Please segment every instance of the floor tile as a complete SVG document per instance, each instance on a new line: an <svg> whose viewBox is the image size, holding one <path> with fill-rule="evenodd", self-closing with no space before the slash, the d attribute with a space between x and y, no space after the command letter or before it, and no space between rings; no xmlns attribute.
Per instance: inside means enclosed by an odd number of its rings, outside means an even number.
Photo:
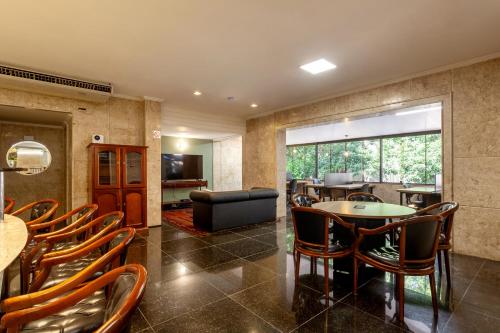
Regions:
<svg viewBox="0 0 500 333"><path fill-rule="evenodd" d="M258 266L250 262L243 259L238 259L222 265L216 266L199 273L204 279L217 288L227 294L231 294L248 288L276 277L276 274L269 270Z"/></svg>
<svg viewBox="0 0 500 333"><path fill-rule="evenodd" d="M475 278L475 281L483 284L487 284L496 288L500 288L500 263L493 261L489 260L485 260L483 265L478 272Z"/></svg>
<svg viewBox="0 0 500 333"><path fill-rule="evenodd" d="M256 225L252 225L239 228L231 229L231 231L239 234L245 236L250 237L268 233L273 232L273 228L271 226L267 226L262 224L254 224Z"/></svg>
<svg viewBox="0 0 500 333"><path fill-rule="evenodd" d="M339 302L318 315L298 328L295 332L305 333L326 332L336 332L340 333L349 332L401 332L400 328L389 323L387 323L367 313L348 305Z"/></svg>
<svg viewBox="0 0 500 333"><path fill-rule="evenodd" d="M321 294L311 289L290 283L284 279L279 277L230 296L234 300L259 316L280 330L285 331L290 331L318 314L327 307L320 300Z"/></svg>
<svg viewBox="0 0 500 333"><path fill-rule="evenodd" d="M229 262L239 258L234 255L230 253L218 248L214 246L204 248L197 250L185 253L179 253L173 255L178 261L184 265L190 270L196 272L214 266Z"/></svg>
<svg viewBox="0 0 500 333"><path fill-rule="evenodd" d="M422 283L420 293L405 288L405 323L398 322L397 304L394 291L394 284L387 282L385 283L377 279L373 279L365 285L358 289L358 295L351 294L341 301L375 316L383 320L387 323L391 323L417 332L435 331L437 329L442 329L450 317L453 310L456 305L448 303L444 304L439 304L439 312L437 320L433 316L432 299L430 293L430 287L425 280L421 280Z"/></svg>
<svg viewBox="0 0 500 333"><path fill-rule="evenodd" d="M216 246L237 256L243 258L257 253L266 251L267 250L272 249L272 246L252 239L248 238L228 243L221 244Z"/></svg>
<svg viewBox="0 0 500 333"><path fill-rule="evenodd" d="M449 321L443 331L447 333L457 332L458 333L471 333L498 332L500 327L500 318L492 317L478 312L465 305L460 305L456 311L452 315Z"/></svg>
<svg viewBox="0 0 500 333"><path fill-rule="evenodd" d="M194 275L188 275L171 281L160 281L152 284L148 284L142 301L139 307L145 317L151 325L156 325L166 321L174 317L197 309L209 303L214 302L223 298L224 294L203 280L200 276Z"/></svg>
<svg viewBox="0 0 500 333"><path fill-rule="evenodd" d="M241 332L278 332L273 327L232 300L227 298L211 304L203 308L182 316L177 317L165 323L155 327L156 331L161 333L166 332L230 332L238 333Z"/></svg>
<svg viewBox="0 0 500 333"><path fill-rule="evenodd" d="M131 327L130 329L131 333L135 333L144 331L146 329L150 328L150 327L146 320L138 308L136 310L131 319Z"/></svg>
<svg viewBox="0 0 500 333"><path fill-rule="evenodd" d="M239 240L245 238L245 236L229 231L219 231L221 232L212 233L205 236L196 236L203 241L212 245L220 244L234 241Z"/></svg>
<svg viewBox="0 0 500 333"><path fill-rule="evenodd" d="M168 254L174 254L178 253L187 252L210 246L210 245L194 237L186 238L175 240L167 241L161 243L161 250Z"/></svg>
<svg viewBox="0 0 500 333"><path fill-rule="evenodd" d="M488 284L482 283L477 281L473 281L467 293L463 299L462 304L465 304L479 312L483 313L487 315L496 317L500 319L500 293L499 289L495 286Z"/></svg>

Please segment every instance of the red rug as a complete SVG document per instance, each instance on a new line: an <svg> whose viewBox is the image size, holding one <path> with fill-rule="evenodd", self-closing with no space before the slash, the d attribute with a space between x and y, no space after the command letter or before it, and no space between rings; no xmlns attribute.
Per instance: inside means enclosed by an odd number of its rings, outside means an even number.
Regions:
<svg viewBox="0 0 500 333"><path fill-rule="evenodd" d="M169 223L187 232L196 236L204 236L208 234L207 232L196 229L193 224L193 208L185 208L183 209L176 209L164 211L162 213L163 218Z"/></svg>

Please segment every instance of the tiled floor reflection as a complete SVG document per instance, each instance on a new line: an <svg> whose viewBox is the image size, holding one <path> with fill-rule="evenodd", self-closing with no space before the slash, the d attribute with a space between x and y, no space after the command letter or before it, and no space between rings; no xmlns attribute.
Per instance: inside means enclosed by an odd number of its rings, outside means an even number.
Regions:
<svg viewBox="0 0 500 333"><path fill-rule="evenodd" d="M497 332L500 326L500 263L461 255L452 255L452 280L451 285L436 272L439 298L439 318L434 320L429 286L427 277L407 277L405 283L405 322L400 324L396 319L396 306L392 276L368 268L360 272L360 288L356 297L352 293L352 280L349 274L330 272L330 300L327 305L323 295L323 263L318 261L318 274L311 274L310 261L304 256L301 261L300 280L295 284L293 259L291 252L293 241L293 226L286 219L276 222L214 233L204 237L194 236L165 223L162 227L151 228L148 236L138 236L129 249L128 261L142 263L147 268L149 277L145 296L133 319L132 332L380 332Z"/></svg>

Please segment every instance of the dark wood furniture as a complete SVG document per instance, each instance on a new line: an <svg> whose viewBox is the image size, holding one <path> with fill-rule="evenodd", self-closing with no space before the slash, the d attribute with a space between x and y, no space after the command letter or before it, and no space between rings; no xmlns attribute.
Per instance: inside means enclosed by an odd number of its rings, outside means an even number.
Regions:
<svg viewBox="0 0 500 333"><path fill-rule="evenodd" d="M9 214L12 212L15 205L15 200L11 199L13 198L5 197L4 202L4 212L5 214Z"/></svg>
<svg viewBox="0 0 500 333"><path fill-rule="evenodd" d="M320 192L320 200L324 199L325 196L329 196L331 200L335 200L339 198L347 198L348 194L354 191L360 191L365 184L361 183L345 184L327 186L323 183L318 184L306 184L304 187L306 192L308 188L318 189ZM368 192L373 193L374 184L368 184Z"/></svg>
<svg viewBox="0 0 500 333"><path fill-rule="evenodd" d="M21 291L26 292L34 277L36 271L40 269L40 264L43 259L62 256L66 254L83 249L106 236L120 227L124 216L123 212L118 211L105 214L89 222L69 231L45 237L45 235L38 235L34 237L35 245L22 257L21 264ZM44 238L36 239L43 236Z"/></svg>
<svg viewBox="0 0 500 333"><path fill-rule="evenodd" d="M29 216L25 222L27 226L32 226L36 224L52 220L54 217L60 204L59 201L52 199L44 199L34 202L30 203L13 212L12 215L17 216L23 215L29 211Z"/></svg>
<svg viewBox="0 0 500 333"><path fill-rule="evenodd" d="M324 291L327 305L329 301L329 259L346 258L352 254L355 235L355 225L344 221L339 217L333 214L320 210L308 207L292 207L292 216L294 227L295 238L294 242L295 282L298 283L299 279L300 259L302 255L310 256L314 262L319 258L323 258L324 264ZM350 242L331 238L330 227L330 222L343 228L351 234L351 238Z"/></svg>
<svg viewBox="0 0 500 333"><path fill-rule="evenodd" d="M208 188L208 180L194 180L166 180L162 181L162 192L161 196L162 200L162 204L174 204L187 203L191 203L191 200L189 199L174 201L163 201L163 189L171 189L175 191L175 189L192 188L197 188L201 191L202 187Z"/></svg>
<svg viewBox="0 0 500 333"><path fill-rule="evenodd" d="M434 187L427 187L420 186L416 187L402 188L396 190L400 195L400 204L403 205L403 195L405 195L406 201L407 203L412 195L418 195L422 196L422 206L426 207L434 203L437 203L441 201L441 191L436 191Z"/></svg>
<svg viewBox="0 0 500 333"><path fill-rule="evenodd" d="M92 202L98 204L98 216L114 211L122 211L125 213L124 224L137 229L142 229L147 228L147 176L146 172L147 150L147 146L112 145L114 144L89 144L90 158L91 182Z"/></svg>
<svg viewBox="0 0 500 333"><path fill-rule="evenodd" d="M438 316L438 305L436 293L436 286L434 273L435 267L434 263L439 241L442 220L440 216L419 216L402 221L393 223L374 229L358 228L357 232L358 236L355 243L354 250L354 273L353 292L357 294L358 268L358 264L360 261L370 265L376 268L396 275L396 290L399 295L399 320L404 321L404 281L406 275L417 276L429 276L434 314L434 316ZM363 249L361 246L366 238L383 235L397 230L399 237L399 246L384 246L374 249Z"/></svg>
<svg viewBox="0 0 500 333"><path fill-rule="evenodd" d="M6 300L2 304L2 309L7 312L2 318L0 324L0 330L10 332L19 332L22 328L35 327L41 327L52 331L81 330L103 333L113 333L126 332L130 327L130 321L133 314L141 300L145 289L147 277L146 269L142 265L136 264L130 264L115 269L84 285L80 285L80 281L85 281L85 276L92 272L85 271L69 280L63 285L59 285L45 291L21 296ZM82 327L68 326L77 323Z"/></svg>
<svg viewBox="0 0 500 333"><path fill-rule="evenodd" d="M361 192L353 192L348 195L346 199L348 201L354 201L371 202L375 202L384 203L384 200L376 195L372 194L373 193Z"/></svg>
<svg viewBox="0 0 500 333"><path fill-rule="evenodd" d="M443 220L442 229L440 234L437 255L439 272L442 273L441 253L443 253L445 261L445 267L448 286L450 286L451 280L449 253L451 246L451 234L453 225L454 215L460 205L456 202L443 202L432 205L416 212L417 215L439 215Z"/></svg>

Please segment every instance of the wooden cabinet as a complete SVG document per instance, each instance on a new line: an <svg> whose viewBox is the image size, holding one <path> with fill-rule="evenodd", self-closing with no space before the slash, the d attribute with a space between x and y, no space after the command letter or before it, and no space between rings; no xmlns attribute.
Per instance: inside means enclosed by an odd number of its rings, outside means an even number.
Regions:
<svg viewBox="0 0 500 333"><path fill-rule="evenodd" d="M98 215L102 215L115 210L123 211L125 213L124 226L131 226L139 229L147 227L147 193L146 189L147 183L146 165L147 147L141 146L132 146L105 144L89 144L90 157L92 202L98 204Z"/></svg>

